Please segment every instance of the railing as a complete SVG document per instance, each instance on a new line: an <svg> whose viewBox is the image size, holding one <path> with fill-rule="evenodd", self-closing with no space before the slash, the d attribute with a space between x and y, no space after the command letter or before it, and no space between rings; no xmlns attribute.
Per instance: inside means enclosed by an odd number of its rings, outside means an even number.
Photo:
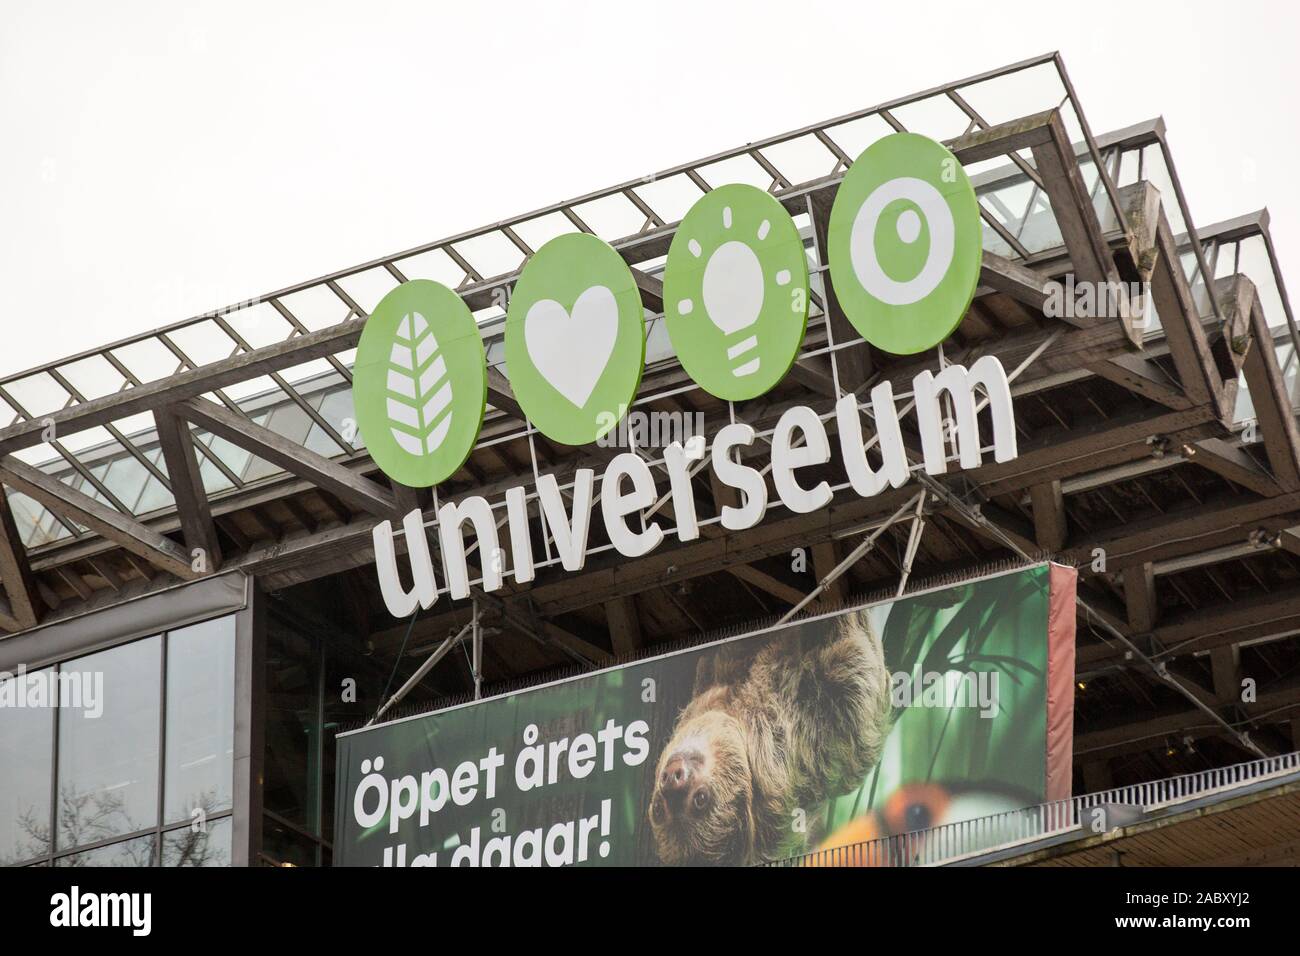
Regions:
<svg viewBox="0 0 1300 956"><path fill-rule="evenodd" d="M1086 810L1107 805L1137 806L1148 812L1192 799L1235 789L1286 774L1300 772L1300 751L1224 767L1103 791L858 843L821 849L783 860L771 861L768 866L823 867L902 867L931 866L1076 830L1087 823Z"/></svg>

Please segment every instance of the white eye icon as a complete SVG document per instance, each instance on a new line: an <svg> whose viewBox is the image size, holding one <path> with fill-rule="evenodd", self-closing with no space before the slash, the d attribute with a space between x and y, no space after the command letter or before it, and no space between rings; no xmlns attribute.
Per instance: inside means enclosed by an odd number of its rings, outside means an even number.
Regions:
<svg viewBox="0 0 1300 956"><path fill-rule="evenodd" d="M888 305L902 306L920 301L936 288L946 275L953 259L955 243L955 226L951 210L939 191L930 183L916 177L898 177L882 184L870 193L859 209L852 224L849 248L851 263L857 279L868 293ZM930 248L924 265L916 276L906 281L898 281L887 275L881 267L875 245L875 237L879 220L887 207L899 200L907 200L919 207L929 228ZM909 209L900 214L895 225L899 241L908 244L917 241L921 231L921 219L915 210Z"/></svg>

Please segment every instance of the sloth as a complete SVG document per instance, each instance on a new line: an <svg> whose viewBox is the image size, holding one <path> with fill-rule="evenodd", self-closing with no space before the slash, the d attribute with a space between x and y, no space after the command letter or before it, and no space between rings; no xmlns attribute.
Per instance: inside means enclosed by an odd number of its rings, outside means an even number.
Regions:
<svg viewBox="0 0 1300 956"><path fill-rule="evenodd" d="M810 623L760 642L742 641L727 644L698 664L693 698L679 716L671 738L659 757L648 816L660 862L671 865L745 865L798 853L805 849L805 837L793 826L797 808L811 811L828 799L855 788L878 759L892 719L888 673L880 641L863 610L829 623Z"/></svg>

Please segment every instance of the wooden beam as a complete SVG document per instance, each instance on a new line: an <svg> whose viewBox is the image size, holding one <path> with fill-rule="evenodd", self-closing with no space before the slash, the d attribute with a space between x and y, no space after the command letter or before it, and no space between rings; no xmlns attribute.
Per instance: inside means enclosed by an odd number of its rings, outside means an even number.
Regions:
<svg viewBox="0 0 1300 956"><path fill-rule="evenodd" d="M1059 117L1058 110L1049 110L984 129L979 129L947 142L947 146L963 165L970 165L1048 143L1050 139L1049 127L1054 117Z"/></svg>
<svg viewBox="0 0 1300 956"><path fill-rule="evenodd" d="M1074 752L1079 759L1094 760L1106 756L1140 752L1164 746L1165 736L1181 738L1189 736L1196 739L1227 734L1226 728L1209 720L1202 710L1191 708L1152 717L1148 715L1113 726L1075 735ZM1300 707L1300 687L1293 684L1262 692L1255 703L1241 705L1248 717L1271 715L1274 722L1281 723L1289 719L1287 713Z"/></svg>
<svg viewBox="0 0 1300 956"><path fill-rule="evenodd" d="M1092 533L1075 542L1070 550L1075 554L1084 555L1099 547L1106 552L1108 569L1113 572L1136 564L1161 561L1198 553L1224 545L1245 543L1249 531L1257 528L1278 532L1300 522L1300 493L1288 493L1267 499L1245 499L1238 495L1227 496L1222 500L1199 503L1189 502L1179 509Z"/></svg>
<svg viewBox="0 0 1300 956"><path fill-rule="evenodd" d="M1150 456L1152 436L1168 437L1181 443L1191 439L1199 440L1218 428L1217 423L1212 426L1213 412L1206 408L1196 408L1183 411L1170 411L1153 416L1146 411L1095 422L1084 427L1058 430L1020 443L1018 457L1008 462L983 466L971 476L987 496L994 497L1018 488Z"/></svg>
<svg viewBox="0 0 1300 956"><path fill-rule="evenodd" d="M241 353L226 359L68 407L36 419L20 422L0 430L0 453L6 453L40 444L46 421L52 419L58 434L62 436L201 395L223 387L355 347L363 328L361 322L346 322L325 329L296 336L249 353Z"/></svg>
<svg viewBox="0 0 1300 956"><path fill-rule="evenodd" d="M1242 691L1242 675L1239 645L1216 647L1211 653L1212 677L1215 697L1220 704L1236 703L1239 699Z"/></svg>
<svg viewBox="0 0 1300 956"><path fill-rule="evenodd" d="M8 495L0 487L0 578L8 598L6 607L0 617L9 619L0 621L0 625L12 631L28 628L36 625L44 608L12 510Z"/></svg>
<svg viewBox="0 0 1300 956"><path fill-rule="evenodd" d="M1064 550L1067 539L1067 522L1061 484L1059 479L1031 486L1029 490L1033 516L1035 540L1039 548L1052 552Z"/></svg>
<svg viewBox="0 0 1300 956"><path fill-rule="evenodd" d="M396 510L398 514L404 516L414 510L423 510L426 498L424 489L416 489L402 484L390 478L389 484L396 504Z"/></svg>
<svg viewBox="0 0 1300 956"><path fill-rule="evenodd" d="M1214 649L1300 629L1300 588L1290 588L1250 601L1233 601L1172 615L1157 626L1150 634L1154 646L1165 650L1159 652L1170 657ZM1124 657L1124 648L1120 645L1095 644L1078 647L1076 654L1077 665L1080 670L1091 669L1120 662Z"/></svg>
<svg viewBox="0 0 1300 956"><path fill-rule="evenodd" d="M749 564L738 564L729 566L724 569L733 576L752 585L784 602L792 605L796 604L806 596L807 591L787 584L767 573Z"/></svg>
<svg viewBox="0 0 1300 956"><path fill-rule="evenodd" d="M596 667L607 667L615 663L614 655L548 620L538 619L536 627L547 642L567 648ZM507 621L513 621L512 617L507 614Z"/></svg>
<svg viewBox="0 0 1300 956"><path fill-rule="evenodd" d="M636 653L642 645L643 640L635 604L635 599L631 596L621 596L605 603L605 610L612 644L615 654L621 657L628 657Z"/></svg>
<svg viewBox="0 0 1300 956"><path fill-rule="evenodd" d="M201 550L206 558L204 562L209 572L217 570L221 563L221 551L188 424L167 407L155 409L153 416L181 526L185 544L193 557L194 550Z"/></svg>
<svg viewBox="0 0 1300 956"><path fill-rule="evenodd" d="M392 493L375 482L358 474L352 470L214 403L201 399L193 399L175 406L176 413L193 423L336 495L340 498L377 517L391 519L397 512L397 503Z"/></svg>
<svg viewBox="0 0 1300 956"><path fill-rule="evenodd" d="M663 291L663 283L661 278L654 276L634 267L629 267L640 293L644 307L653 313L659 314L664 312Z"/></svg>
<svg viewBox="0 0 1300 956"><path fill-rule="evenodd" d="M1221 419L1228 413L1223 379L1213 358L1198 308L1188 285L1175 239L1162 208L1159 215L1156 237L1156 260L1153 267L1150 292L1160 316L1161 324L1183 392L1196 405L1211 405Z"/></svg>
<svg viewBox="0 0 1300 956"><path fill-rule="evenodd" d="M1019 515L1011 512L991 502L986 501L979 504L974 510L986 523L970 519L962 512L954 512L953 516L958 522L976 532L999 548L1006 548L1008 541L1021 551L1031 555L1039 550L1033 526Z"/></svg>
<svg viewBox="0 0 1300 956"><path fill-rule="evenodd" d="M1219 438L1206 438L1193 445L1188 460L1249 490L1265 496L1275 496L1281 489L1273 477L1254 460L1244 449Z"/></svg>
<svg viewBox="0 0 1300 956"><path fill-rule="evenodd" d="M840 562L834 539L813 545L812 551L813 567L818 582L822 581ZM823 602L830 606L841 606L847 601L848 596L845 586L846 576L842 575L830 584L824 593Z"/></svg>
<svg viewBox="0 0 1300 956"><path fill-rule="evenodd" d="M1089 371L1134 393L1172 409L1183 410L1192 407L1193 403L1183 391L1178 382L1172 379L1153 361L1140 355L1120 355L1088 366Z"/></svg>
<svg viewBox="0 0 1300 956"><path fill-rule="evenodd" d="M1118 280L1118 274L1100 226L1089 191L1083 181L1076 157L1059 111L1051 111L1044 124L1046 136L1030 147L1064 243L1070 255L1077 281L1093 283L1098 287Z"/></svg>
<svg viewBox="0 0 1300 956"><path fill-rule="evenodd" d="M981 285L1006 295L1041 312L1054 289L1059 291L1059 284L1033 269L985 250L982 260L980 278ZM1063 316L1063 321L1072 321Z"/></svg>
<svg viewBox="0 0 1300 956"><path fill-rule="evenodd" d="M133 518L125 515L11 455L0 458L0 482L24 493L60 516L67 518L118 544L156 567L187 580L198 576L192 569L190 556L182 547Z"/></svg>
<svg viewBox="0 0 1300 956"><path fill-rule="evenodd" d="M1257 420L1259 436L1262 440L1272 473L1285 491L1300 490L1300 431L1297 427L1291 399L1278 362L1272 335L1258 298L1254 295L1250 315L1251 346L1244 360L1243 371Z"/></svg>
<svg viewBox="0 0 1300 956"><path fill-rule="evenodd" d="M1258 292L1252 280L1242 274L1234 274L1215 280L1215 291L1223 316L1223 327L1224 349L1231 364L1231 373L1228 377L1233 380L1241 371L1252 342L1250 315Z"/></svg>
<svg viewBox="0 0 1300 956"><path fill-rule="evenodd" d="M1132 632L1142 634L1150 632L1155 628L1158 614L1158 606L1153 565L1150 562L1123 568L1122 577L1128 622Z"/></svg>
<svg viewBox="0 0 1300 956"><path fill-rule="evenodd" d="M793 362L787 374L789 378L800 383L810 390L824 397L835 399L839 397L836 393L834 380L829 362L819 357L812 357Z"/></svg>
<svg viewBox="0 0 1300 956"><path fill-rule="evenodd" d="M527 420L524 411L513 393L510 383L498 369L490 367L487 370L487 400L493 407L522 422Z"/></svg>

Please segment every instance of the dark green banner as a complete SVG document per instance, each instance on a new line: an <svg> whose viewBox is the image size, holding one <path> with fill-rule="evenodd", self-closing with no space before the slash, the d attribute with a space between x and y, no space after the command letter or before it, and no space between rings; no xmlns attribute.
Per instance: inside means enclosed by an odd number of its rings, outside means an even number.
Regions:
<svg viewBox="0 0 1300 956"><path fill-rule="evenodd" d="M339 736L335 861L340 865L562 865L749 864L1038 803L1047 795L1049 628L1052 567L1043 565L756 633L586 676Z"/></svg>

